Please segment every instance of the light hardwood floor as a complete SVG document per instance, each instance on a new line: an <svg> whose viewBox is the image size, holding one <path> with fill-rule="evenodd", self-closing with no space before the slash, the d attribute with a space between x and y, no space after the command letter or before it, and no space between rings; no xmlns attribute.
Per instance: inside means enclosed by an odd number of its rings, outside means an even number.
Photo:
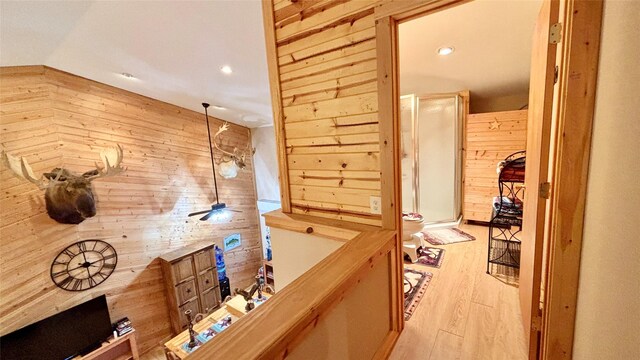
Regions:
<svg viewBox="0 0 640 360"><path fill-rule="evenodd" d="M391 355L390 359L432 359L436 360L457 359L507 359L511 360L526 359L526 346L520 312L517 286L515 286L516 274L510 269L496 269L503 275L494 276L486 274L486 261L488 228L476 226L462 225L460 229L475 236L477 240L438 247L445 249L444 260L440 269L417 265L405 265L412 268L433 273L433 277L425 294L411 318L405 323L405 327Z"/></svg>
<svg viewBox="0 0 640 360"><path fill-rule="evenodd" d="M500 275L493 276L486 274L486 261L488 229L485 227L462 225L460 229L475 236L478 240L441 246L445 251L443 264L440 269L417 265L406 265L412 268L433 273L433 277L425 294L410 320L405 324L405 328L392 352L391 359L420 359L445 360L452 359L495 360L506 359L511 360L526 359L526 346L519 307L518 290L515 286L516 274L508 269L494 267ZM142 356L142 360L163 360L165 357L161 347L157 347Z"/></svg>
<svg viewBox="0 0 640 360"><path fill-rule="evenodd" d="M166 357L162 346L158 346L150 350L141 356L141 360L166 360Z"/></svg>

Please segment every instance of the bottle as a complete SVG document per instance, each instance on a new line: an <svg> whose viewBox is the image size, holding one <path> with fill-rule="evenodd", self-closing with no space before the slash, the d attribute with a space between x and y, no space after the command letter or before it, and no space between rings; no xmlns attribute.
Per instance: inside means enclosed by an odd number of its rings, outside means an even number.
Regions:
<svg viewBox="0 0 640 360"><path fill-rule="evenodd" d="M224 280L226 277L226 266L225 266L223 250L216 245L215 248L215 258L218 276L219 281L220 280Z"/></svg>
<svg viewBox="0 0 640 360"><path fill-rule="evenodd" d="M270 234L268 234L266 235L267 245L266 253L267 257L267 261L271 261L272 259L272 251L270 238Z"/></svg>

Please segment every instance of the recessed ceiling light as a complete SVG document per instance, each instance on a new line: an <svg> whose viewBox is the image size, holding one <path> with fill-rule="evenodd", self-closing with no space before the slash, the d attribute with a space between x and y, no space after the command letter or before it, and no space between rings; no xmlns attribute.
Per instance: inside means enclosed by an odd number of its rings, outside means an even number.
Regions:
<svg viewBox="0 0 640 360"><path fill-rule="evenodd" d="M231 74L232 72L232 70L230 66L226 65L225 65L220 68L220 69L222 73L227 74Z"/></svg>
<svg viewBox="0 0 640 360"><path fill-rule="evenodd" d="M449 55L455 51L454 47L450 47L441 47L437 49L438 56L439 55L444 56Z"/></svg>
<svg viewBox="0 0 640 360"><path fill-rule="evenodd" d="M218 105L213 105L213 109L214 108L218 110L226 110L226 108Z"/></svg>
<svg viewBox="0 0 640 360"><path fill-rule="evenodd" d="M131 79L135 79L135 78L132 74L124 72L122 73L120 73L120 75L126 78Z"/></svg>

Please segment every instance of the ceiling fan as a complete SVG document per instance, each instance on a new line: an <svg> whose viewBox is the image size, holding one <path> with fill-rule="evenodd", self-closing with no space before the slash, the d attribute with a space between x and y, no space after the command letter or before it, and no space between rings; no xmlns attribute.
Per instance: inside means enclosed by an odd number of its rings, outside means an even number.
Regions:
<svg viewBox="0 0 640 360"><path fill-rule="evenodd" d="M195 216L197 215L206 214L198 220L202 221L206 221L215 216L217 220L228 220L231 216L230 211L238 212L240 211L228 209L225 203L220 203L219 200L217 185L213 148L211 140L211 134L210 129L207 108L211 105L207 103L201 103L205 110L205 114L207 125L208 136L210 149L211 162L212 166L215 194L216 198L216 203L211 205L211 208L206 210L195 212L188 214L189 217Z"/></svg>

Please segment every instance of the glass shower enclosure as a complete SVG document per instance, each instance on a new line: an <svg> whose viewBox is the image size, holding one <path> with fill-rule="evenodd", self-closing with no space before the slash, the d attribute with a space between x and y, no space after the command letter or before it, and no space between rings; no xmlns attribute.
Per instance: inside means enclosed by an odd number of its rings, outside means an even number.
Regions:
<svg viewBox="0 0 640 360"><path fill-rule="evenodd" d="M417 212L423 215L427 224L455 222L460 218L462 201L462 170L463 100L457 93L419 96L413 95L402 96L400 101L402 161L402 196L404 212Z"/></svg>

